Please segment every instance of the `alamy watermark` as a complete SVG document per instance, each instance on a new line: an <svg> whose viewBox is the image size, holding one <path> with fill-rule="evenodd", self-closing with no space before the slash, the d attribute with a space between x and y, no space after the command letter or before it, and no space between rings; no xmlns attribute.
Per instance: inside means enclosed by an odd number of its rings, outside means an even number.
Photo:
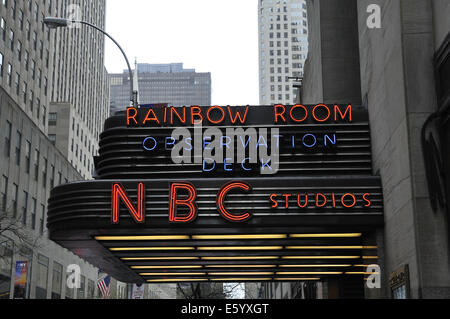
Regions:
<svg viewBox="0 0 450 319"><path fill-rule="evenodd" d="M202 168L203 172L210 172L223 165L223 170L232 172L237 166L244 171L251 171L258 167L260 174L267 175L277 174L279 167L279 158L280 138L282 138L277 128L272 128L269 133L267 128L259 128L258 130L254 128L226 128L225 132L218 128L209 128L203 131L202 125L194 125L194 136L191 135L191 131L186 128L178 128L174 129L171 136L166 143L173 146L171 150L171 157L174 164L202 164ZM143 144L146 150L152 150L156 145L156 141L153 137L147 144L145 140Z"/></svg>
<svg viewBox="0 0 450 319"><path fill-rule="evenodd" d="M77 289L81 288L81 269L79 265L75 264L72 264L67 266L67 270L66 271L68 275L67 278L66 283L68 288L71 289Z"/></svg>
<svg viewBox="0 0 450 319"><path fill-rule="evenodd" d="M381 9L379 5L375 4L370 4L367 8L366 12L370 14L369 15L366 21L368 29L379 29L382 27L381 22Z"/></svg>

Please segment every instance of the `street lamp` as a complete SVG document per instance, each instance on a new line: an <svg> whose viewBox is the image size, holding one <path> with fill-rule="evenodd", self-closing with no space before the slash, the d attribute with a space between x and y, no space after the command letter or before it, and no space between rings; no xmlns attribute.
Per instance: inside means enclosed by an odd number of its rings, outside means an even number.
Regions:
<svg viewBox="0 0 450 319"><path fill-rule="evenodd" d="M132 107L138 107L137 98L137 94L138 92L134 90L133 83L133 72L130 65L129 61L124 51L117 41L110 36L107 32L92 24L84 21L70 20L65 18L51 17L45 17L43 23L53 30L59 27L68 27L70 23L78 23L86 25L91 27L99 31L105 35L115 43L122 53L126 61L129 73L130 81L130 102Z"/></svg>

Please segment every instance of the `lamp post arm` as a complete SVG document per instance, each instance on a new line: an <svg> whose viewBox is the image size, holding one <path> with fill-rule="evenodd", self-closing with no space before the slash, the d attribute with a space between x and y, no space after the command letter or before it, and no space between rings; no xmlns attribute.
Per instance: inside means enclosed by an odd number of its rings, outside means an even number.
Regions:
<svg viewBox="0 0 450 319"><path fill-rule="evenodd" d="M82 24L87 25L97 30L105 35L116 44L116 45L120 50L122 54L126 61L129 73L130 81L130 101L133 107L138 107L135 95L133 84L133 72L131 68L131 66L127 57L124 51L117 41L106 32L95 25L85 21L69 20L73 23L78 23Z"/></svg>

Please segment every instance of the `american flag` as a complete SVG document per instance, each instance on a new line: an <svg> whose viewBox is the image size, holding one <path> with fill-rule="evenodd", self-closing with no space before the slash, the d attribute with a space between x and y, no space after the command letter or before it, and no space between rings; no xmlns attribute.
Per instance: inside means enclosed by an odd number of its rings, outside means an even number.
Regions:
<svg viewBox="0 0 450 319"><path fill-rule="evenodd" d="M97 285L101 293L104 298L109 297L110 293L110 286L111 276L107 275L97 283Z"/></svg>

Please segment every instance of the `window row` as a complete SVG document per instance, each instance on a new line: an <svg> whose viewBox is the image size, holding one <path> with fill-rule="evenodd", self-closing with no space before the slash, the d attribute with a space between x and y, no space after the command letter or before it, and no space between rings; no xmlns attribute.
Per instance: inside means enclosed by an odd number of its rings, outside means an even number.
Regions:
<svg viewBox="0 0 450 319"><path fill-rule="evenodd" d="M22 133L18 130L14 133L16 134L14 148L14 162L17 166L21 166L23 148L24 148L24 172L27 174L32 174L35 181L38 181L41 175L42 187L46 188L48 185L48 181L51 190L55 185L55 178L57 178L58 184L56 185L61 185L63 177L61 172L58 172L58 176L56 176L55 168L54 164L50 165L50 176L48 176L48 171L49 167L47 158L43 157L41 158L39 148L32 149L31 141L26 140L23 147L23 141ZM12 126L10 122L6 120L4 147L4 155L7 159L11 157L12 141ZM67 178L65 178L65 183L67 183Z"/></svg>

